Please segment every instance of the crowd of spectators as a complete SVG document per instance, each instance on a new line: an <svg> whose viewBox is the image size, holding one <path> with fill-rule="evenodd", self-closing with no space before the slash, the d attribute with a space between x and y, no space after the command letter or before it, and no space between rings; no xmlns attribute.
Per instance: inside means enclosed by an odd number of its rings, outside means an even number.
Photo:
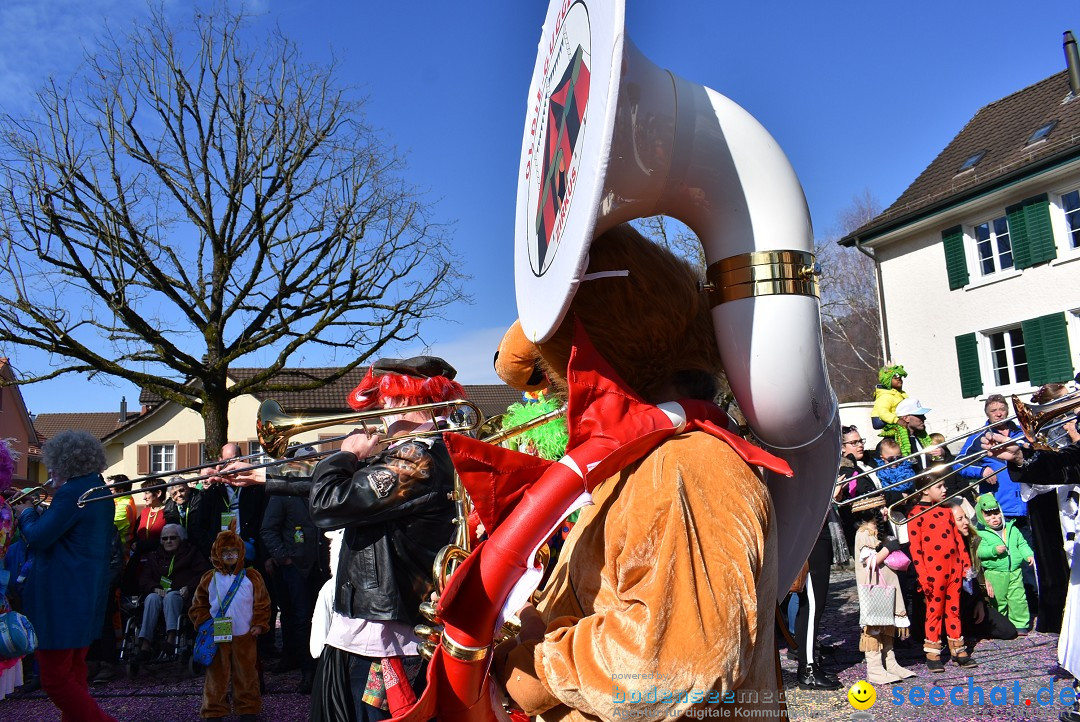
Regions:
<svg viewBox="0 0 1080 722"><path fill-rule="evenodd" d="M984 639L1012 639L1034 630L1058 634L1062 628L1077 507L1072 488L1017 481L1006 462L983 450L983 439L992 431L1001 439L1025 444L1025 433L1010 414L1010 405L1000 394L989 395L984 402L985 424L965 437L952 440L959 448L955 457L942 435L932 433L932 408L903 390L907 372L899 364L881 368L870 429L843 425L840 468L832 507L817 545L783 609L788 611L788 626L799 649L798 685L805 689L839 689L838 679L827 669L815 630L829 598L820 581L827 578L826 564L835 569L853 568L860 591L860 626L852 632L866 656L867 681L887 685L914 674L895 663L893 643L924 652L927 673L941 672L949 661L961 667L977 667L976 643ZM1067 415L1051 428L1047 439L1052 447L1065 447L1080 441L1075 415ZM895 586L895 608L882 616L869 590L871 584ZM1029 401L1041 405L1069 393L1067 385L1058 383L1042 387Z"/></svg>
<svg viewBox="0 0 1080 722"><path fill-rule="evenodd" d="M888 684L920 674L942 672L948 663L977 667L976 645L983 639L1012 639L1034 630L1056 633L1062 628L1078 497L1075 488L1018 482L1005 461L980 452L988 431L1017 442L1025 438L1003 397L991 394L985 401L986 425L959 441L955 457L941 434L932 433L932 408L905 393L903 366L882 368L871 430L844 425L835 500L804 570L782 607L801 688L831 690L841 685L825 664L816 629L827 606L830 572L850 568L859 586L884 585L896 590L884 610L860 594L862 619L852 634L866 658L866 679L875 684ZM253 623L259 673L276 658L275 672L298 671L298 692L310 693L316 677L316 660L326 636L341 632L329 623L312 635L312 618L334 603L319 598L330 571L329 541L310 514L311 478L244 484L229 483L220 472L241 455L235 443L223 447L221 464L195 480L151 478L135 489L125 475L109 476L106 487L116 498L79 507L75 501L100 483L105 457L97 440L78 432L64 432L45 445L45 456L56 490L48 516L29 504L14 507L21 538L7 553L8 597L16 608L38 606L40 650L23 662L25 692L41 685L61 710L80 719L112 719L97 707L87 688L110 684L121 672L136 673L141 666L188 663L195 631L187 615L206 583L207 572L220 565L220 533L232 529L244 548L239 560L263 578L271 600L269 635ZM1049 443L1059 448L1080 442L1075 417L1051 429ZM904 645L926 652L925 672L900 666L893 650ZM1044 404L1069 392L1063 383L1042 387L1031 401ZM78 579L78 604L69 602L72 580ZM37 572L27 581L26 569L32 562Z"/></svg>
<svg viewBox="0 0 1080 722"><path fill-rule="evenodd" d="M101 517L83 543L103 550L101 578L88 579L85 571L42 574L51 553L31 547L29 556L22 540L4 562L13 581L8 593L17 608L30 604L33 590L23 588L31 562L39 567L35 579L48 579L61 586L77 578L79 594L101 599L101 606L84 609L94 631L70 642L71 648L85 648L85 664L66 672L83 677L83 686L105 687L123 674L135 675L148 666L174 664L196 674L201 670L189 661L195 632L187 617L200 579L211 567L211 549L221 530L234 529L244 541L246 564L261 573L271 594L273 617L280 616L280 632L259 636L259 678L265 668L275 672L299 671L298 692L310 693L316 664L307 644L315 598L328 575L328 545L322 533L313 525L304 499L266 495L261 487L232 487L211 468L200 479L188 482L182 477L151 479L134 488L126 475L113 475L105 481L115 500L91 502L77 512ZM34 521L49 518L58 521L67 502L100 483L105 461L90 454L77 484L67 482L74 497L56 492L47 518L36 507L15 508L26 540L45 534ZM51 681L50 652L43 649L23 661L23 692L43 687L51 695L60 683ZM65 431L47 448L64 448L66 454L77 456ZM47 611L47 618L71 621L72 609L66 605ZM68 597L60 587L40 592L58 605ZM223 447L222 466L240 455L236 444ZM80 431L75 439L88 450L101 445ZM49 639L50 627L38 624L39 638ZM82 707L80 719L99 719ZM102 537L102 544L91 543L90 537Z"/></svg>

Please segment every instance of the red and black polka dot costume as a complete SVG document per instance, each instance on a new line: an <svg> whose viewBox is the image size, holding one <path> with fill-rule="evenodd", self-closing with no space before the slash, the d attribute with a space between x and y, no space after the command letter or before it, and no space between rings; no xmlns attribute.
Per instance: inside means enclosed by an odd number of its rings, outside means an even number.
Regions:
<svg viewBox="0 0 1080 722"><path fill-rule="evenodd" d="M919 502L910 509L908 530L912 560L915 566L919 584L926 601L925 640L928 644L940 645L943 618L947 636L952 640L962 640L961 624L959 611L961 587L966 571L972 566L964 539L956 526L950 507L939 507L917 517L930 504Z"/></svg>

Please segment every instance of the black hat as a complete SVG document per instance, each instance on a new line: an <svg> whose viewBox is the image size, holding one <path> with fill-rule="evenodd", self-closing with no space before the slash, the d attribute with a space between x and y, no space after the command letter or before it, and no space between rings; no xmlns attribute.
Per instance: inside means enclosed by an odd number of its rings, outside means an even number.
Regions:
<svg viewBox="0 0 1080 722"><path fill-rule="evenodd" d="M456 375L456 370L443 359L435 356L422 355L404 359L383 358L376 361L372 366L373 372L377 375L388 373L394 373L419 378L429 378L440 376L453 380Z"/></svg>

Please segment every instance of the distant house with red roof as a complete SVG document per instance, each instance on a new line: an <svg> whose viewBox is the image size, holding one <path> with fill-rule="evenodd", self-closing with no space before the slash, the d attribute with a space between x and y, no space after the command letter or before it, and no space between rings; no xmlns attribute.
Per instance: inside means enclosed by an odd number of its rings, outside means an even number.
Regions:
<svg viewBox="0 0 1080 722"><path fill-rule="evenodd" d="M202 417L196 412L144 390L139 397L140 413L129 413L122 409L127 421L120 423L121 416L112 412L88 414L41 414L48 428L84 428L99 436L106 448L108 466L105 476L121 473L133 478L153 473L165 473L208 462ZM244 454L258 454L262 450L256 434L256 420L260 403L269 399L277 401L288 415L312 417L349 412L345 399L366 372L366 368L357 368L336 381L316 389L240 396L230 403L228 438L240 446ZM503 413L508 405L522 399L520 393L503 384L464 385L468 398L478 405L487 417ZM292 368L282 370L273 379L273 383L300 383L327 376L336 369L324 368ZM344 434L356 427L354 422L298 434L293 440L300 443L309 443ZM228 374L232 383L250 378L262 370L254 368L232 368Z"/></svg>

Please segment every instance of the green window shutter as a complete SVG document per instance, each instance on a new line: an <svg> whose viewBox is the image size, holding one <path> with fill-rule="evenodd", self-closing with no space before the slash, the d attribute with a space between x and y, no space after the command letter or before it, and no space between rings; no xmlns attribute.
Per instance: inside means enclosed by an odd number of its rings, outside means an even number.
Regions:
<svg viewBox="0 0 1080 722"><path fill-rule="evenodd" d="M1009 230L1009 236L1015 268L1020 269L1026 268L1032 265L1031 261L1030 246L1028 239L1026 217L1024 205L1020 203L1005 208Z"/></svg>
<svg viewBox="0 0 1080 722"><path fill-rule="evenodd" d="M982 393L983 387L978 352L978 344L975 332L955 337L959 373L963 398L969 398L976 397Z"/></svg>
<svg viewBox="0 0 1080 722"><path fill-rule="evenodd" d="M962 226L956 226L942 231L942 238L945 254L950 290L956 290L968 284L969 280L969 274L964 249L964 240Z"/></svg>
<svg viewBox="0 0 1080 722"><path fill-rule="evenodd" d="M1029 370L1030 383L1034 386L1040 386L1047 383L1067 381L1073 377L1074 372L1071 361L1071 352L1068 337L1066 317L1064 313L1056 313L1021 322Z"/></svg>
<svg viewBox="0 0 1080 722"><path fill-rule="evenodd" d="M1022 203L1024 210L1024 219L1028 252L1028 265L1032 266L1052 260L1056 258L1056 246L1052 230L1048 196L1044 194L1027 200Z"/></svg>

